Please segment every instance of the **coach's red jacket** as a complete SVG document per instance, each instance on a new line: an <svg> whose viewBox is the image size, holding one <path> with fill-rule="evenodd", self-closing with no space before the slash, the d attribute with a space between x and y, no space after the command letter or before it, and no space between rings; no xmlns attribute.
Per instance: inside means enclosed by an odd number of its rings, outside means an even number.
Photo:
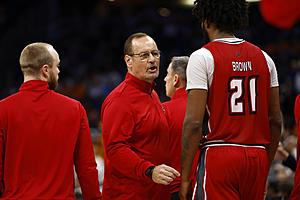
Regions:
<svg viewBox="0 0 300 200"><path fill-rule="evenodd" d="M101 116L103 124L102 132L105 151L105 171L103 189L103 199L108 200L145 200L160 199L164 200L170 198L168 186L154 183L150 178L145 175L146 168L154 165L165 164L169 165L169 148L168 133L169 135L168 125L164 115L163 109L157 94L152 88L155 86L140 80L128 73L124 81L107 97L102 106Z"/></svg>
<svg viewBox="0 0 300 200"><path fill-rule="evenodd" d="M0 101L0 168L1 198L6 199L74 199L73 185L74 177L73 165L75 165L83 194L84 199L101 199L98 180L96 165L88 123L85 111L81 104L77 101L64 96L48 89L49 87L47 81L33 80L22 84L18 93Z"/></svg>
<svg viewBox="0 0 300 200"><path fill-rule="evenodd" d="M181 146L182 130L185 113L186 109L187 97L186 87L177 90L173 96L170 101L163 103L163 107L165 108L165 112L166 116L169 126L170 130L169 141L170 148L171 166L179 172L181 172ZM196 177L195 171L197 166L200 153L200 148L196 153L193 163L191 173L191 179L193 182ZM172 193L178 192L180 187L181 177L177 177L170 185L171 186L170 191ZM200 140L199 143L200 146Z"/></svg>

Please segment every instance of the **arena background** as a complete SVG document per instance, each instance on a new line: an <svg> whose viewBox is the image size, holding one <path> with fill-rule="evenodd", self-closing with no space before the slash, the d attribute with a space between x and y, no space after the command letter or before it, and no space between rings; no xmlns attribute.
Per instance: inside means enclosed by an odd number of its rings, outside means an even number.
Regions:
<svg viewBox="0 0 300 200"><path fill-rule="evenodd" d="M200 27L191 13L191 6L183 5L181 1L155 0L148 1L136 0L93 0L77 1L55 0L39 0L33 1L1 0L0 5L0 100L16 92L23 80L18 61L20 53L27 44L34 42L46 42L52 44L59 53L61 62L60 67L60 75L58 92L81 101L87 111L93 139L98 153L103 157L103 150L101 146L101 134L100 111L101 105L106 96L124 79L126 72L126 67L123 57L123 44L129 35L136 32L145 32L154 38L159 48L162 52L160 68L160 75L156 82L158 84L156 89L162 102L169 100L165 95L164 80L166 69L172 56L190 55L194 51L203 45ZM295 98L300 92L300 24L296 24L292 29L286 30L277 29L265 23L261 16L258 3L251 3L250 10L250 21L249 28L236 33L237 36L257 45L269 54L273 59L277 68L280 85L280 96L281 108L284 119L284 126L282 140L284 147L295 156L296 140L296 129L293 112ZM275 196L287 196L292 186L293 174L291 170L283 166L276 160L270 175L269 180L271 187L269 191L269 199L275 199Z"/></svg>

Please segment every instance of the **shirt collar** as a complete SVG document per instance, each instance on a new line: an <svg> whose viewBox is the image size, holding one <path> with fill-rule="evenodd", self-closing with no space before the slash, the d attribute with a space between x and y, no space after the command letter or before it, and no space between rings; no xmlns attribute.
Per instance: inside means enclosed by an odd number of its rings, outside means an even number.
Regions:
<svg viewBox="0 0 300 200"><path fill-rule="evenodd" d="M171 97L172 100L177 99L181 97L187 97L186 87L182 87L184 88L181 88L175 91L175 92L172 98Z"/></svg>
<svg viewBox="0 0 300 200"><path fill-rule="evenodd" d="M37 80L29 80L31 81L27 81L23 83L19 89L19 91L41 91L49 89L49 86L47 81Z"/></svg>
<svg viewBox="0 0 300 200"><path fill-rule="evenodd" d="M144 81L140 80L131 74L127 72L125 79L126 82L139 90L146 93L151 94L152 91L156 85L156 83L154 82L151 84Z"/></svg>
<svg viewBox="0 0 300 200"><path fill-rule="evenodd" d="M216 41L228 43L240 43L245 41L245 40L238 38L219 38L212 41Z"/></svg>

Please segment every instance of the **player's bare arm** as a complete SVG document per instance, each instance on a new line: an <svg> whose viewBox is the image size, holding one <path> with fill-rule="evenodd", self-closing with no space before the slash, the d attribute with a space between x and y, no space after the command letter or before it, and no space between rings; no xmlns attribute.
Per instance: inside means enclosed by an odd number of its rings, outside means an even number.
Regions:
<svg viewBox="0 0 300 200"><path fill-rule="evenodd" d="M272 87L270 90L270 94L269 113L269 121L271 137L271 142L270 144L266 146L266 148L268 155L269 161L269 165L271 164L274 158L279 142L281 131L282 121L280 111L279 92L279 87Z"/></svg>
<svg viewBox="0 0 300 200"><path fill-rule="evenodd" d="M188 94L185 119L184 120L182 136L182 140L181 163L181 168L182 172L181 174L181 178L180 199L186 199L188 194L189 188L189 179L194 156L199 146L202 132L202 126L206 103L207 101L207 90L202 90L199 89L195 90L189 90Z"/></svg>

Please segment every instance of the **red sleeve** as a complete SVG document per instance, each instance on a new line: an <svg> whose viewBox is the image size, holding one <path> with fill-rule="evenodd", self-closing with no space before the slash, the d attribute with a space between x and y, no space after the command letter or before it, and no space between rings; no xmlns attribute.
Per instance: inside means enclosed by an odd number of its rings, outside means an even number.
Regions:
<svg viewBox="0 0 300 200"><path fill-rule="evenodd" d="M295 117L296 123L299 129L300 115L300 94L299 94L296 99L295 104Z"/></svg>
<svg viewBox="0 0 300 200"><path fill-rule="evenodd" d="M98 172L96 168L97 166L95 159L90 131L87 118L86 113L82 105L79 103L80 115L80 130L74 154L75 160L75 167L84 199L101 199L101 194L99 189Z"/></svg>
<svg viewBox="0 0 300 200"><path fill-rule="evenodd" d="M136 179L149 179L145 174L146 168L154 165L148 161L141 159L134 151L130 145L130 141L133 140L132 135L135 126L135 122L133 110L127 102L123 99L119 97L114 99L107 103L105 103L102 109L102 120L103 124L102 131L104 145L106 152L106 158L110 164L111 168L124 176Z"/></svg>
<svg viewBox="0 0 300 200"><path fill-rule="evenodd" d="M164 110L165 114L170 130L171 131L171 119L172 119L169 107L169 101L165 102L162 104L162 106ZM169 134L169 141L173 141L172 140L172 138L174 134L171 134L171 132ZM171 146L171 142L169 143Z"/></svg>
<svg viewBox="0 0 300 200"><path fill-rule="evenodd" d="M0 196L1 198L4 191L4 169L5 145L6 136L5 135L5 128L4 123L5 125L4 118L5 120L3 113L4 112L0 112ZM4 105L1 102L0 109L2 111L4 110L2 106Z"/></svg>
<svg viewBox="0 0 300 200"><path fill-rule="evenodd" d="M4 131L0 126L0 196L1 198L4 191L4 157L5 149L4 151L5 146Z"/></svg>
<svg viewBox="0 0 300 200"><path fill-rule="evenodd" d="M295 119L298 131L298 139L297 146L298 144L297 151L298 151L297 154L297 162L299 161L300 157L300 94L299 94L296 99L295 104L294 113L295 111L294 115L295 113Z"/></svg>
<svg viewBox="0 0 300 200"><path fill-rule="evenodd" d="M279 28L286 28L284 29L292 28L292 26L296 23L300 16L300 5L298 0L291 0L287 1L283 0L262 0L260 7L262 15L267 22Z"/></svg>

